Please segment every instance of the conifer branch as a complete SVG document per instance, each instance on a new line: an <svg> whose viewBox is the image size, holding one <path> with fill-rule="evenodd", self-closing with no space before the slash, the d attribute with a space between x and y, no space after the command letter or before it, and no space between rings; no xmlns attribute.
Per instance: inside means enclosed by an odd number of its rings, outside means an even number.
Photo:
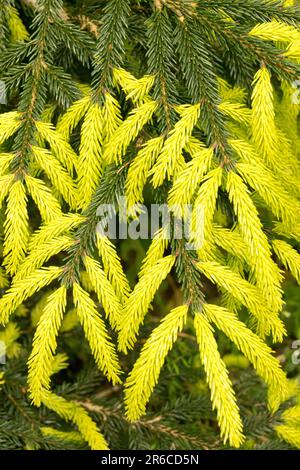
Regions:
<svg viewBox="0 0 300 470"><path fill-rule="evenodd" d="M35 131L36 133L35 121L40 118L46 102L47 82L51 84L56 88L58 83L65 100L66 91L72 101L79 94L76 88L70 88L63 84L68 82L69 76L62 75L62 70L56 69L50 65L56 49L56 39L55 35L59 29L60 21L60 12L62 8L62 2L59 0L40 0L37 4L37 14L34 21L35 30L30 45L30 52L32 59L29 65L30 74L26 82L23 87L20 98L19 109L22 114L20 127L15 137L13 148L16 156L12 164L12 168L15 173L24 176L31 154L31 145L35 143ZM25 52L26 56L29 51Z"/></svg>
<svg viewBox="0 0 300 470"><path fill-rule="evenodd" d="M162 3L160 2L156 5L156 9L148 20L147 24L148 28L147 30L148 48L147 54L148 68L148 73L155 75L155 80L153 90L153 98L158 101L159 105L158 115L161 131L168 132L171 130L176 118L174 106L177 102L176 77L174 72L175 68L175 62L172 39L173 35L173 27L167 11L163 7Z"/></svg>
<svg viewBox="0 0 300 470"><path fill-rule="evenodd" d="M199 102L201 106L202 125L207 137L207 142L210 147L212 145L216 152L225 163L229 163L230 149L227 141L226 124L223 116L218 107L221 101L221 98L218 92L218 86L215 65L212 61L213 53L208 44L203 42L202 36L198 33L199 25L197 21L186 18L185 20L178 23L176 37L177 48L183 73L189 93L193 102Z"/></svg>
<svg viewBox="0 0 300 470"><path fill-rule="evenodd" d="M96 99L103 99L103 95L107 89L110 93L113 87L113 68L117 68L121 67L123 60L124 49L127 32L128 19L130 11L129 0L109 0L106 5L102 19L102 25L101 34L97 41L94 65L93 78L92 85L94 89Z"/></svg>
<svg viewBox="0 0 300 470"><path fill-rule="evenodd" d="M83 257L93 254L96 244L96 229L98 221L97 212L97 208L102 204L114 204L117 202L119 195L123 195L124 188L127 171L127 167L121 167L121 170L113 164L106 170L100 185L97 189L88 207L84 212L84 221L74 233L74 244L68 251L68 255L65 262L64 272L62 276L62 282L71 287L74 282L78 282L80 277L80 270L83 266Z"/></svg>
<svg viewBox="0 0 300 470"><path fill-rule="evenodd" d="M68 446L98 449L128 445L142 448L167 446L221 448L216 422L225 446L238 447L251 444L255 447L299 446L299 404L288 402L298 393L267 344L271 340L283 342L281 354L286 355L284 306L285 269L300 283L300 256L296 247L300 237L300 154L298 90L294 89L293 80L298 79L300 54L299 7L285 7L293 3L267 0L166 0L75 2L59 0L23 0L22 9L11 0L4 0L0 15L0 72L7 91L0 116L0 207L0 254L3 260L0 270L0 340L7 344L8 367L0 375L0 394L9 397L0 414L0 446L48 448ZM137 228L139 211L155 203L168 204L170 220L156 233L146 249L147 242L120 241L116 244L98 230L99 206L118 211L119 198L127 194L126 222ZM245 403L249 383L241 384L238 369L247 369L250 363L269 388L266 398L261 383L252 377L257 392ZM182 390L182 383L197 396L197 406L191 397L173 401L174 390ZM120 386L111 388L106 380L118 385L123 370L128 374L125 380L125 410L120 403ZM102 375L86 370L88 346ZM57 347L71 352L72 366L56 380L51 378L69 366L66 352L56 352ZM258 393L262 413L249 419ZM26 394L38 406L45 405L42 415L27 401ZM29 35L26 27L31 16L33 35ZM195 357L203 367L196 373ZM82 374L72 365L83 364ZM28 380L24 371L29 356ZM170 396L170 406L164 402L166 394ZM215 335L212 323L222 333ZM15 434L9 431L19 421ZM203 384L207 382L212 400ZM135 422L128 425L124 415ZM261 426L257 437L254 426ZM262 444L262 437L273 435ZM195 436L195 417L199 422ZM148 318L153 303L154 315Z"/></svg>
<svg viewBox="0 0 300 470"><path fill-rule="evenodd" d="M201 311L204 300L203 287L201 276L197 268L196 264L199 258L196 252L187 248L187 240L175 240L173 242L173 253L175 254L176 258L175 268L177 277L183 291L184 300L190 307L191 312ZM175 223L176 225L176 218Z"/></svg>

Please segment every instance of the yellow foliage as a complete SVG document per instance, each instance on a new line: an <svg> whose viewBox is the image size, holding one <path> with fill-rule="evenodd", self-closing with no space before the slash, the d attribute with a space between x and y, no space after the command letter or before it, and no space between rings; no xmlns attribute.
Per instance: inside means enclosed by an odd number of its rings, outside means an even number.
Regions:
<svg viewBox="0 0 300 470"><path fill-rule="evenodd" d="M57 132L52 124L39 121L36 124L37 130L40 136L48 142L50 146L53 153L59 162L72 174L73 168L77 168L77 162L78 158L76 154L68 142L63 138L59 132Z"/></svg>
<svg viewBox="0 0 300 470"><path fill-rule="evenodd" d="M102 125L103 131L102 130L103 142L105 144L107 144L116 131L119 126L121 125L122 121L120 106L118 102L110 93L106 92L105 97L105 101L104 105L102 109L103 121Z"/></svg>
<svg viewBox="0 0 300 470"><path fill-rule="evenodd" d="M29 251L30 251L36 248L40 245L46 243L52 239L57 237L79 226L85 219L84 217L79 214L74 214L71 213L62 215L49 223L42 225L32 236L29 243L28 247Z"/></svg>
<svg viewBox="0 0 300 470"><path fill-rule="evenodd" d="M293 26L274 20L269 22L258 24L249 32L249 35L257 37L265 40L269 40L283 42L291 42L300 39L300 31Z"/></svg>
<svg viewBox="0 0 300 470"><path fill-rule="evenodd" d="M120 163L129 145L137 136L146 123L150 121L157 107L157 103L153 100L149 100L133 109L129 114L125 121L118 127L105 148L103 158L108 163L117 162L115 163Z"/></svg>
<svg viewBox="0 0 300 470"><path fill-rule="evenodd" d="M24 41L29 39L29 35L22 21L19 16L18 12L15 8L10 6L8 10L8 25L10 30L11 36L11 41L13 42L20 41Z"/></svg>
<svg viewBox="0 0 300 470"><path fill-rule="evenodd" d="M47 223L62 215L60 204L51 191L42 180L35 178L31 177L30 175L26 175L25 181L29 192L32 198L36 204L40 212L43 222Z"/></svg>
<svg viewBox="0 0 300 470"><path fill-rule="evenodd" d="M120 375L120 368L114 346L111 342L108 335L105 324L99 313L95 304L88 294L83 290L79 284L74 283L73 288L74 303L76 308L76 311L88 341L97 365L102 372L115 384L120 382L119 373Z"/></svg>
<svg viewBox="0 0 300 470"><path fill-rule="evenodd" d="M13 175L7 175L3 176L0 176L0 206L2 205L3 201L6 197L12 185L13 185L14 177Z"/></svg>
<svg viewBox="0 0 300 470"><path fill-rule="evenodd" d="M75 308L69 310L64 317L61 327L61 330L60 330L62 333L71 331L72 330L79 325L79 320Z"/></svg>
<svg viewBox="0 0 300 470"><path fill-rule="evenodd" d="M219 91L222 98L225 101L236 103L244 104L245 103L247 98L247 94L246 90L240 87L236 86L231 86L227 81L222 78L218 78Z"/></svg>
<svg viewBox="0 0 300 470"><path fill-rule="evenodd" d="M124 309L120 324L119 341L119 350L125 352L133 347L140 327L148 310L156 292L162 282L168 275L175 261L175 257L171 255L160 259L142 276L140 278L134 289L125 302Z"/></svg>
<svg viewBox="0 0 300 470"><path fill-rule="evenodd" d="M275 429L280 438L287 442L292 446L297 448L300 449L300 441L299 424L295 425L296 426L291 425L281 424L282 425L277 425Z"/></svg>
<svg viewBox="0 0 300 470"><path fill-rule="evenodd" d="M49 296L55 291L51 289L49 289L46 293L41 296L32 309L30 314L31 318L31 325L35 328L36 328L39 321L43 312L44 308L46 305L48 301Z"/></svg>
<svg viewBox="0 0 300 470"><path fill-rule="evenodd" d="M8 358L15 358L19 356L21 352L21 344L17 342L21 335L21 331L17 324L13 322L9 322L3 331L0 331L0 341L4 342L5 348L5 353Z"/></svg>
<svg viewBox="0 0 300 470"><path fill-rule="evenodd" d="M218 328L226 334L244 354L253 365L257 372L269 386L275 388L278 399L282 402L285 401L288 388L288 383L285 375L281 368L279 363L272 355L271 349L256 335L239 320L235 314L224 308L215 305L205 304L204 311L210 321L214 322ZM269 404L272 409L272 404Z"/></svg>
<svg viewBox="0 0 300 470"><path fill-rule="evenodd" d="M146 405L149 400L153 390L158 381L159 375L167 355L176 341L179 333L182 331L187 319L188 305L183 305L172 310L161 322L159 326L155 328L146 342L125 383L125 398L126 414L129 420L133 421L137 420L146 413Z"/></svg>
<svg viewBox="0 0 300 470"><path fill-rule="evenodd" d="M240 163L236 165L238 173L243 177L244 181L257 191L264 200L267 206L269 206L276 217L284 222L287 228L292 227L297 219L299 220L300 208L300 204L298 200L287 193L281 185L280 182L275 179L270 171L262 165L258 164L252 165L249 163Z"/></svg>
<svg viewBox="0 0 300 470"><path fill-rule="evenodd" d="M243 124L249 124L251 121L251 110L248 108L239 103L237 103L224 101L219 105L219 109L227 116L234 120Z"/></svg>
<svg viewBox="0 0 300 470"><path fill-rule="evenodd" d="M139 278L146 274L155 264L160 258L162 258L169 244L168 233L168 226L162 228L156 232L150 245L147 251L147 253L143 261L141 268L139 272Z"/></svg>
<svg viewBox="0 0 300 470"><path fill-rule="evenodd" d="M57 131L63 136L66 141L70 138L70 136L81 120L87 111L89 107L90 103L90 96L86 96L73 103L72 105L60 118L57 125Z"/></svg>
<svg viewBox="0 0 300 470"><path fill-rule="evenodd" d="M213 149L205 149L200 144L198 148L190 147L193 143L189 142L188 148L192 153L192 160L186 164L182 171L178 173L173 185L169 193L168 201L169 205L176 216L181 216L184 209L185 205L190 204L193 196L201 180L210 168L213 156Z"/></svg>
<svg viewBox="0 0 300 470"><path fill-rule="evenodd" d="M43 404L58 414L59 416L68 421L72 421L77 427L83 438L89 445L92 450L108 450L108 445L103 435L99 431L96 425L85 410L81 406L81 405L75 402L69 401L46 390L43 395Z"/></svg>
<svg viewBox="0 0 300 470"><path fill-rule="evenodd" d="M62 272L62 268L51 266L51 267L34 270L29 276L19 280L13 281L10 287L5 294L0 300L0 323L5 325L8 321L10 316L16 309L21 304L35 293L47 285L51 284Z"/></svg>
<svg viewBox="0 0 300 470"><path fill-rule="evenodd" d="M86 256L84 259L84 263L90 280L94 290L96 293L99 301L102 305L104 309L106 315L109 319L112 327L117 329L120 323L122 314L122 306L119 299L116 294L112 285L107 278L105 273L102 268L99 262L90 257Z"/></svg>
<svg viewBox="0 0 300 470"><path fill-rule="evenodd" d="M271 75L267 68L263 66L256 74L253 82L254 86L252 96L252 134L253 140L268 165L276 168L278 147L278 138L275 120L275 114L273 98L273 89L271 81Z"/></svg>
<svg viewBox="0 0 300 470"><path fill-rule="evenodd" d="M12 153L1 153L0 156L0 177L1 177L7 174L9 170L10 164L14 156Z"/></svg>
<svg viewBox="0 0 300 470"><path fill-rule="evenodd" d="M1 267L0 270L0 289L2 289L8 286L8 280L4 271Z"/></svg>
<svg viewBox="0 0 300 470"><path fill-rule="evenodd" d="M217 343L214 337L212 328L203 314L196 312L194 323L197 339L199 346L200 358L206 373L207 381L211 391L211 396L213 408L217 410L217 415L222 437L224 442L229 441L230 445L234 447L239 447L244 441L242 422L239 414L239 410L231 382L228 376L228 372L224 363L219 354Z"/></svg>
<svg viewBox="0 0 300 470"><path fill-rule="evenodd" d="M24 278L28 276L36 269L42 267L44 263L50 259L53 256L65 250L73 245L74 241L71 237L66 235L63 235L58 237L53 238L46 242L40 244L33 248L19 267L17 272L14 278L16 280Z"/></svg>
<svg viewBox="0 0 300 470"><path fill-rule="evenodd" d="M128 208L130 214L134 212L132 207L143 201L143 190L147 180L150 169L156 160L162 148L164 140L162 136L148 140L139 151L131 164L130 164L125 188Z"/></svg>
<svg viewBox="0 0 300 470"><path fill-rule="evenodd" d="M17 131L21 124L20 117L20 113L16 112L12 111L14 112L10 112L3 114L0 115L0 145L1 145L10 137Z"/></svg>
<svg viewBox="0 0 300 470"><path fill-rule="evenodd" d="M67 171L51 153L51 152L46 149L40 148L32 145L32 150L36 161L46 174L52 183L53 185L69 204L72 209L76 208L78 196L75 187L73 180Z"/></svg>
<svg viewBox="0 0 300 470"><path fill-rule="evenodd" d="M207 259L210 257L211 247L212 224L217 202L218 191L222 181L223 171L221 167L212 170L203 178L201 186L195 200L191 221L192 240L199 243L198 253L199 259Z"/></svg>
<svg viewBox="0 0 300 470"><path fill-rule="evenodd" d="M64 353L57 353L53 358L51 369L51 373L50 374L51 376L57 373L58 373L68 367L68 356Z"/></svg>
<svg viewBox="0 0 300 470"><path fill-rule="evenodd" d="M229 198L233 205L235 213L238 217L239 229L248 247L253 266L253 270L257 285L263 294L270 307L276 312L280 311L283 304L281 286L282 277L276 264L272 261L270 247L266 236L262 229L262 224L259 218L257 210L250 196L248 189L240 177L232 171L227 175L227 189Z"/></svg>
<svg viewBox="0 0 300 470"><path fill-rule="evenodd" d="M6 343L8 357L17 357L20 352L20 328L9 317L31 314L31 325L36 328L29 364L28 382L30 398L36 406L44 405L77 427L78 431L66 433L44 425L40 430L45 436L82 443L86 441L93 450L108 450L108 444L82 405L53 394L50 389L51 377L68 366L68 357L63 353L56 354L59 332L66 333L81 325L98 368L114 384L120 384L122 372L117 352L128 353L134 346L147 313L161 285L166 278L174 285L172 269L188 304L173 308L150 333L125 383L125 405L127 418L133 422L143 416L168 354L192 313L199 352L224 442L234 447L240 447L245 440L239 409L226 364L238 363L245 367L250 363L268 386L268 405L272 413L292 394L286 377L265 338L272 335L274 341L282 341L286 329L279 316L283 306L283 276L276 260L289 270L300 285L300 255L288 239L300 240L300 171L299 104L293 102L294 89L288 81L282 83L280 93L276 94L272 84L272 75L277 70L263 61L254 79L251 106L247 105L249 92L218 78L220 99L210 103L209 95L190 104L173 105L163 93L166 104L157 99L158 75L146 75L138 79L122 68L111 68L111 84L95 91L84 85L77 85L83 97L71 105L56 123L58 105L42 105L40 114L32 92L32 110L0 114L0 204L5 214L0 243L4 269L0 267L0 288L5 290L0 300L0 323L6 327L0 332L0 339ZM148 182L159 200L168 200L171 221L155 233L143 261L133 291L127 278L134 279L129 266L124 270L116 245L95 229L97 197L103 197L101 181L107 167L123 178L116 196L126 195L129 219L136 221ZM281 58L300 60L300 31L292 25L273 20L256 25L249 33L248 40L260 42L254 38L284 43ZM281 423L276 426L277 435L294 446L300 446L299 434L300 412L298 403L281 414ZM191 234L185 241L199 244L190 257L184 244L175 243L177 221L191 217ZM223 332L246 357L228 355L224 361L218 350L214 327ZM222 307L205 303L201 282L203 275L220 289ZM28 34L15 9L10 7L11 40L28 40ZM161 112L167 106L179 116L166 128L161 130ZM238 318L242 305L250 312L249 327ZM41 217L41 226L34 232L40 220L32 218L28 198ZM47 286L34 303L22 304ZM217 119L212 123L213 115L224 121L223 130ZM60 267L49 266L54 256ZM185 210L188 204L192 209L192 215ZM27 132L27 119L33 127ZM273 233L287 240L274 239ZM41 68L49 66L42 59ZM121 105L125 93L126 107ZM20 135L25 142L19 145Z"/></svg>
<svg viewBox="0 0 300 470"><path fill-rule="evenodd" d="M286 269L290 270L290 271L300 286L300 254L286 242L282 240L274 240L272 243L275 252L281 262L282 262Z"/></svg>
<svg viewBox="0 0 300 470"><path fill-rule="evenodd" d="M281 321L270 308L258 290L254 286L234 272L230 270L227 266L223 266L213 261L199 262L198 267L201 272L212 281L229 292L248 308L251 313L255 318L257 322L259 335L263 337L272 333L275 339L281 340L285 331Z"/></svg>
<svg viewBox="0 0 300 470"><path fill-rule="evenodd" d="M130 289L128 281L123 271L120 258L117 253L116 249L113 243L107 237L103 236L97 236L97 241L99 253L101 257L104 269L104 270L116 293L121 303L124 303L129 295Z"/></svg>
<svg viewBox="0 0 300 470"><path fill-rule="evenodd" d="M134 104L139 104L147 99L147 96L153 85L155 77L151 75L144 75L141 79L137 79L131 74L127 71L123 69L114 69L114 78L116 82L124 91L126 95L126 100L131 99Z"/></svg>
<svg viewBox="0 0 300 470"><path fill-rule="evenodd" d="M50 378L53 371L53 361L57 346L57 335L62 322L63 315L66 307L67 299L67 291L64 285L49 296L47 303L43 311L36 330L33 341L33 348L28 362L29 368L28 379L30 396L36 406L40 406L42 399L44 389L49 389L50 383Z"/></svg>
<svg viewBox="0 0 300 470"><path fill-rule="evenodd" d="M287 58L291 59L298 60L300 59L300 39L298 38L299 39L292 41L284 54Z"/></svg>
<svg viewBox="0 0 300 470"><path fill-rule="evenodd" d="M78 165L78 181L79 201L80 207L86 207L88 204L100 181L102 169L102 148L103 116L100 106L96 103L90 105L85 115L81 130L81 136L80 153Z"/></svg>
<svg viewBox="0 0 300 470"><path fill-rule="evenodd" d="M29 235L29 224L27 208L27 199L25 187L21 181L17 180L11 186L8 197L6 213L6 219L4 225L4 229L5 237L3 253L4 257L4 265L8 273L14 275L17 271L19 266L23 260L26 254Z"/></svg>
<svg viewBox="0 0 300 470"><path fill-rule="evenodd" d="M176 123L174 128L170 133L164 144L164 145L151 172L153 185L155 188L161 185L166 177L169 179L174 175L182 151L190 139L192 132L200 116L200 104L188 105L182 109L180 120Z"/></svg>
<svg viewBox="0 0 300 470"><path fill-rule="evenodd" d="M77 443L81 444L84 440L79 432L71 431L62 431L52 428L48 426L41 426L40 430L44 436L48 439L56 439L60 441L66 442Z"/></svg>
<svg viewBox="0 0 300 470"><path fill-rule="evenodd" d="M246 244L242 237L237 229L231 230L214 224L212 235L214 242L219 246L236 257L239 258L249 264L251 261L249 256L249 252Z"/></svg>

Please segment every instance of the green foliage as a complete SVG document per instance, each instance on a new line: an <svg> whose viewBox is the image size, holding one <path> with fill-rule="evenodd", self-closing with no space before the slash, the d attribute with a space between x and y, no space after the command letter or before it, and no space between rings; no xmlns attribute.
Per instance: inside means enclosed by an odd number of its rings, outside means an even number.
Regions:
<svg viewBox="0 0 300 470"><path fill-rule="evenodd" d="M4 448L217 448L299 448L298 368L291 365L288 339L297 339L299 321L288 315L292 289L283 278L288 271L300 284L300 174L299 105L294 87L300 71L300 11L293 1L247 0L240 1L126 0L71 2L60 0L4 0L0 15L0 77L6 86L7 103L1 105L0 124L0 292L0 339L5 343L8 362L1 373L0 445ZM156 232L150 243L111 240L97 230L100 204L117 205L122 195L127 197L126 222L136 223L143 202L149 207L153 202L170 204L169 224ZM191 232L178 239L187 204L191 206ZM87 367L91 353L98 371ZM270 343L280 343L275 358ZM264 384L249 369L251 364Z"/></svg>
<svg viewBox="0 0 300 470"><path fill-rule="evenodd" d="M136 422L131 424L125 419L122 401L122 390L120 386L110 387L101 376L96 368L88 365L89 352L86 347L82 348L82 334L79 329L66 320L60 342L60 349L68 352L69 358L59 351L53 377L53 389L56 394L70 401L75 400L81 404L97 424L99 428L109 441L111 449L208 449L212 450L225 448L220 440L216 417L211 408L210 398L203 374L199 372L197 343L195 337L189 335L187 340L177 342L171 354L168 358L158 386L155 390L147 416ZM32 337L34 330L30 324L30 318L27 312L26 316L18 317L18 321L22 323L22 331L14 344L19 346L18 356L10 357L6 365L1 367L3 375L1 379L0 394L2 407L0 415L0 444L2 449L44 449L48 450L87 449L87 445L75 428L46 407L37 408L32 406L26 392L27 388L26 365ZM244 366L240 368L239 357L235 352L231 357L230 372L239 400L246 438L243 449L291 449L292 447L279 438L275 430L276 425L284 423L283 412L291 409L292 401L287 402L275 415L270 414L265 404L266 390L255 374ZM223 352L229 349L228 343L223 346ZM226 353L223 360L229 365Z"/></svg>

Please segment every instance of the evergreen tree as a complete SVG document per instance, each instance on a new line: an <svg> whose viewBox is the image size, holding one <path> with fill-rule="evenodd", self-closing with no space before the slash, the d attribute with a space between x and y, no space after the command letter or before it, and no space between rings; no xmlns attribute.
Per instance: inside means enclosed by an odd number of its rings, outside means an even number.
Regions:
<svg viewBox="0 0 300 470"><path fill-rule="evenodd" d="M274 433L265 447L285 446L279 439L300 448L300 416L296 382L289 379L272 353L271 343L282 342L285 337L283 267L300 283L300 178L297 80L300 73L300 11L293 1L253 0L192 1L188 0L119 0L72 2L57 0L3 0L0 15L0 76L8 98L0 115L0 185L1 223L0 316L2 341L7 345L8 362L2 374L1 392L9 401L0 421L0 443L11 448L74 448L145 447L159 434L157 444L196 448L220 448L224 444L236 448L248 445L252 432ZM147 405L160 378L169 353L188 333L196 337L199 361L204 371L221 436L203 422L203 430L186 433L190 418L202 399L188 398L181 390L182 399L152 410L146 418ZM165 203L170 209L169 224L156 232L136 274L130 276L122 241L113 241L98 231L99 205L117 204L126 195L127 222L137 220L142 204ZM252 416L255 404L239 395L238 379L233 381L219 345L225 336L253 367L262 381L256 380L255 387L264 393L263 381L269 389L260 416ZM72 386L65 370L70 355L76 365L88 361L84 344L75 340L80 326L98 369L99 378L89 369L87 379L76 372ZM178 294L155 324L148 313L158 291L170 277ZM102 386L107 379L118 393L114 402L103 403L94 396L100 376ZM191 206L191 232L178 240L177 231L186 218L185 206ZM210 418L214 416L203 392L202 414ZM124 410L118 406L122 382L124 386ZM9 433L19 421L23 422L14 438ZM156 414L163 413L156 430L153 425ZM218 300L208 294L215 284ZM11 412L18 416L7 424ZM65 426L64 421L72 422L73 430ZM62 382L52 377L61 372ZM27 360L28 375L23 372Z"/></svg>

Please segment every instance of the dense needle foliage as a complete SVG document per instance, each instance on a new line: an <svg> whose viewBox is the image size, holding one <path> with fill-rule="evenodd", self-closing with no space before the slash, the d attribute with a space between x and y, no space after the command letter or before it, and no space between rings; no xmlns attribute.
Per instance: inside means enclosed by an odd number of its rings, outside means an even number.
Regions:
<svg viewBox="0 0 300 470"><path fill-rule="evenodd" d="M286 351L287 326L285 301L286 279L291 275L300 284L300 136L299 132L300 10L293 1L253 0L109 0L105 1L1 0L0 19L0 204L0 291L0 339L6 347L6 364L1 367L0 448L211 448L300 448L300 406L296 367L285 371L271 348ZM155 203L169 205L169 223L155 232L151 240L112 239L97 230L100 205L116 206L125 195L126 223L136 223L141 212ZM186 219L185 207L190 206L191 232L178 238L177 229Z"/></svg>

